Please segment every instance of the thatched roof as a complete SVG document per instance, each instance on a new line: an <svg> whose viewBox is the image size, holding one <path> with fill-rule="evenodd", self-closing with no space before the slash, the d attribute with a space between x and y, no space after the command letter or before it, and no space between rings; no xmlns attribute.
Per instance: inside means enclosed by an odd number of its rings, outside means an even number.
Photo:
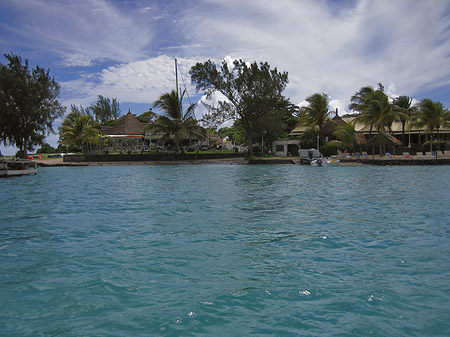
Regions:
<svg viewBox="0 0 450 337"><path fill-rule="evenodd" d="M362 133L358 133L356 131L354 136L355 138L356 144L361 145L366 145L367 143L367 141L365 137Z"/></svg>
<svg viewBox="0 0 450 337"><path fill-rule="evenodd" d="M101 128L103 133L107 135L144 135L145 131L145 125L138 120L134 115L129 112L127 114L121 117L117 123L113 126L104 126Z"/></svg>
<svg viewBox="0 0 450 337"><path fill-rule="evenodd" d="M381 132L376 135L370 139L368 143L372 145L400 145L403 143L402 142L393 136L385 132Z"/></svg>

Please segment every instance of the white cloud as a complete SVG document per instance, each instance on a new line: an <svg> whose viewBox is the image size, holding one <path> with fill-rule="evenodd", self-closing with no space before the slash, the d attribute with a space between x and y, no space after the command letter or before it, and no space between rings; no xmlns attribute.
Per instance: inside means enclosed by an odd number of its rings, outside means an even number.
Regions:
<svg viewBox="0 0 450 337"><path fill-rule="evenodd" d="M154 36L153 20L144 20L143 16L132 16L125 13L106 0L80 0L75 3L70 1L16 0L9 5L20 13L14 28L10 26L10 31L19 36L23 42L37 49L42 48L46 53L59 55L63 60L65 66L91 66L95 61L107 59L124 62L129 62L145 57L144 49L150 45Z"/></svg>
<svg viewBox="0 0 450 337"><path fill-rule="evenodd" d="M114 97L120 102L148 103L150 107L163 93L176 89L174 58L164 55L155 58L112 66L96 74L75 80L61 83L65 91L63 95L72 99L75 95L78 100L83 100L85 105L90 105L86 101L91 102L95 101L97 95L102 95L106 97ZM191 58L178 59L179 71L179 87L186 85L189 94L193 94L195 90L190 83L189 70L194 64L203 60L198 60ZM64 99L64 105L74 104L78 105L84 103L73 103L68 99Z"/></svg>
<svg viewBox="0 0 450 337"><path fill-rule="evenodd" d="M299 101L316 92L327 92L332 100L340 100L341 106L346 107L351 96L364 85L375 85L379 82L393 83L401 94L414 95L425 89L430 89L449 84L450 68L448 68L450 51L448 14L450 5L444 1L419 1L361 0L352 7L346 7L337 13L331 12L326 1L305 0L255 1L249 2L233 0L210 0L209 4L214 5L215 10L201 16L189 27L195 34L196 42L202 41L207 44L216 42L218 57L222 55L236 55L250 61L255 60L267 61L280 70L289 72L290 83L285 91L295 101Z"/></svg>

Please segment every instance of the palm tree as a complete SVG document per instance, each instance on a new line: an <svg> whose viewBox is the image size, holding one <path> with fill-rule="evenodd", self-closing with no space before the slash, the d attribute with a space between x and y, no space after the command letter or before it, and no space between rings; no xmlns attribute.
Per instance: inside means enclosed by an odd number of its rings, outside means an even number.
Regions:
<svg viewBox="0 0 450 337"><path fill-rule="evenodd" d="M300 110L300 114L299 123L308 127L313 128L317 128L320 136L323 137L323 128L326 123L329 119L329 109L328 111L329 98L327 94L323 93L321 94L317 93L308 97L306 100L308 102L308 106L302 107Z"/></svg>
<svg viewBox="0 0 450 337"><path fill-rule="evenodd" d="M449 110L446 110L441 102L435 102L428 98L424 98L419 104L419 110L415 116L415 124L419 127L425 127L426 131L431 134L430 151L432 151L433 134L435 131L439 140L439 129L442 127L447 127L450 123L450 114Z"/></svg>
<svg viewBox="0 0 450 337"><path fill-rule="evenodd" d="M371 86L365 86L367 87L363 87L351 97L351 102L353 102L349 105L349 109L355 111L362 113L362 112L366 106L366 100L368 96L369 95L375 91L373 87Z"/></svg>
<svg viewBox="0 0 450 337"><path fill-rule="evenodd" d="M416 107L412 105L412 98L408 96L403 95L403 96L396 97L393 102L395 111L398 113L400 120L402 124L402 141L403 147L405 144L405 129L406 123L410 122L412 117L416 112Z"/></svg>
<svg viewBox="0 0 450 337"><path fill-rule="evenodd" d="M342 148L345 148L350 150L350 152L353 152L357 142L357 134L355 130L354 125L351 123L347 123L349 124L340 125L334 133L332 134L338 138L338 140L333 140L328 143L330 145L336 144Z"/></svg>
<svg viewBox="0 0 450 337"><path fill-rule="evenodd" d="M96 123L90 114L85 111L82 107L78 108L73 105L71 107L71 112L66 117L61 126L59 131L60 135L60 142L69 147L74 147L82 151L87 143L97 143L100 136L100 132Z"/></svg>
<svg viewBox="0 0 450 337"><path fill-rule="evenodd" d="M172 90L171 92L161 95L159 99L154 103L154 107L159 108L164 114L159 115L153 124L148 127L155 132L163 135L160 141L163 142L173 137L175 145L176 151L178 154L179 148L179 144L182 140L194 137L201 139L205 138L205 130L199 126L193 115L195 105L191 104L184 112L182 108L182 102L183 94L180 99L176 91Z"/></svg>
<svg viewBox="0 0 450 337"><path fill-rule="evenodd" d="M385 131L386 126L390 130L393 122L399 118L397 114L393 109L391 104L386 94L380 89L372 92L367 93L363 103L361 105L361 114L355 119L370 125L370 132L374 126L379 134ZM382 147L380 143L380 155L382 152Z"/></svg>

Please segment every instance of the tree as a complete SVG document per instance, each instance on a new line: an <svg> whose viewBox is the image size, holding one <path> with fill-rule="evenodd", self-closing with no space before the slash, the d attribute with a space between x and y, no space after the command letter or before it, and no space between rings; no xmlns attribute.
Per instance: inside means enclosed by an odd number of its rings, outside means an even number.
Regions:
<svg viewBox="0 0 450 337"><path fill-rule="evenodd" d="M240 120L236 120L231 127L224 127L219 129L218 132L219 136L223 139L223 138L228 137L230 141L234 142L236 144L240 145L246 142L247 140L245 135L245 131L242 126L240 122Z"/></svg>
<svg viewBox="0 0 450 337"><path fill-rule="evenodd" d="M36 152L37 154L52 153L53 153L57 150L47 143L43 143L40 148Z"/></svg>
<svg viewBox="0 0 450 337"><path fill-rule="evenodd" d="M370 105L370 101L374 98L374 93L377 91L384 94L384 87L382 83L378 83L378 89L376 90L371 86L367 86L363 87L351 97L351 104L349 105L349 109L360 113L361 115L357 118L361 121L366 123L370 123L369 136L370 137L372 132L373 126L373 122L371 117L369 117L367 113L367 109ZM365 113L365 116L361 116ZM382 95L379 96L382 97Z"/></svg>
<svg viewBox="0 0 450 337"><path fill-rule="evenodd" d="M154 122L157 116L155 112L152 111L152 108L149 108L149 110L145 112L138 116L137 117L138 120L142 123L144 123L149 124Z"/></svg>
<svg viewBox="0 0 450 337"><path fill-rule="evenodd" d="M367 86L363 87L351 97L351 102L352 102L349 106L349 110L356 111L362 113L364 109L366 106L366 101L368 96L375 91L373 87L371 86Z"/></svg>
<svg viewBox="0 0 450 337"><path fill-rule="evenodd" d="M410 121L412 117L416 112L416 107L412 106L412 98L404 95L396 98L395 98L393 102L395 111L399 114L400 121L402 124L402 141L403 147L405 144L405 129L406 123L410 122Z"/></svg>
<svg viewBox="0 0 450 337"><path fill-rule="evenodd" d="M60 139L60 143L66 145L68 149L73 149L76 151L83 150L87 143L92 143L94 144L98 142L100 137L100 132L98 128L98 125L90 114L88 109L84 110L82 106L79 108L74 105L71 105L71 112L66 117L59 129Z"/></svg>
<svg viewBox="0 0 450 337"><path fill-rule="evenodd" d="M419 110L414 117L415 121L415 125L421 127L425 127L426 131L431 134L430 151L432 151L433 134L435 131L439 140L439 129L442 127L446 127L450 125L450 114L449 110L446 110L441 102L435 102L428 98L424 98L419 104Z"/></svg>
<svg viewBox="0 0 450 337"><path fill-rule="evenodd" d="M109 98L105 98L101 95L97 95L98 99L96 103L91 104L91 105L88 109L94 114L95 121L103 125L111 121L119 118L121 111L119 107L119 104L115 98L111 99Z"/></svg>
<svg viewBox="0 0 450 337"><path fill-rule="evenodd" d="M63 115L65 109L57 100L60 88L54 78L49 75L49 71L37 66L33 69L30 69L27 59L23 63L20 56L12 54L5 54L6 58L9 62L8 66L0 64L0 139L6 145L13 145L19 148L19 151L22 157L27 157L27 151L32 150L34 146L43 144L45 137L54 132L52 126L53 122L59 117Z"/></svg>
<svg viewBox="0 0 450 337"><path fill-rule="evenodd" d="M384 86L380 83L378 83L379 88L375 90L370 86L364 87L351 98L352 103L350 104L349 109L361 112L355 119L355 121L360 121L363 123L370 125L369 136L370 137L373 128L375 127L379 135L387 129L391 132L392 123L395 121L400 119L400 115L397 110L393 109L393 105L389 101L388 97L384 92ZM380 142L380 155L382 152L382 145Z"/></svg>
<svg viewBox="0 0 450 337"><path fill-rule="evenodd" d="M304 125L310 128L315 128L317 127L319 135L323 138L323 128L326 123L330 118L329 117L330 114L328 109L329 99L328 95L324 93L321 94L317 93L310 96L306 99L308 105L300 109L300 115L299 122Z"/></svg>
<svg viewBox="0 0 450 337"><path fill-rule="evenodd" d="M162 110L163 114L158 116L154 123L147 127L154 132L163 134L162 138L159 140L163 142L168 140L173 137L177 154L179 150L179 144L182 140L194 137L198 139L202 139L205 138L205 130L199 126L193 115L195 105L191 104L184 112L182 106L182 101L183 95L179 98L176 91L172 90L171 92L161 95L159 99L154 103L154 107Z"/></svg>
<svg viewBox="0 0 450 337"><path fill-rule="evenodd" d="M328 143L328 144L333 145L337 145L341 147L341 148L345 148L350 150L350 152L353 152L355 147L357 143L357 134L355 130L354 126L351 122L347 124L341 125L337 127L337 130L332 134L338 138L338 140L333 140Z"/></svg>
<svg viewBox="0 0 450 337"><path fill-rule="evenodd" d="M233 61L233 66L229 66L226 61L222 62L221 66L218 70L216 66L211 60L202 63L198 63L192 67L190 71L192 84L195 84L197 91L201 90L205 90L208 98L210 99L214 92L220 92L226 99L226 101L222 101L214 108L210 111L215 117L223 121L231 119L240 119L248 140L249 155L253 155L253 143L254 131L258 126L262 117L279 107L279 102L285 100L282 94L288 82L288 76L287 72L279 73L277 68L271 69L269 63L256 63L248 64L241 59Z"/></svg>

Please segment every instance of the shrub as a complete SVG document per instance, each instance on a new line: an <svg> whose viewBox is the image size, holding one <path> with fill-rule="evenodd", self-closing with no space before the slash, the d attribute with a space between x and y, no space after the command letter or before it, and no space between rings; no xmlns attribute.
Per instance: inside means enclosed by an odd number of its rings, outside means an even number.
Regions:
<svg viewBox="0 0 450 337"><path fill-rule="evenodd" d="M337 150L341 147L338 146L340 145L327 143L327 144L322 145L322 146L320 149L321 154L326 157L337 154Z"/></svg>

